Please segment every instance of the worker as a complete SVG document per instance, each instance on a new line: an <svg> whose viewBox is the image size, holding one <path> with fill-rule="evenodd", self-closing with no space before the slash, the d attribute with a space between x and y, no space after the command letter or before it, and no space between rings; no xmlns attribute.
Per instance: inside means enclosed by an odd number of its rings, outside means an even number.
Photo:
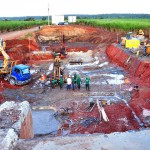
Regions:
<svg viewBox="0 0 150 150"><path fill-rule="evenodd" d="M56 52L53 53L54 57L55 59L57 55L57 53Z"/></svg>
<svg viewBox="0 0 150 150"><path fill-rule="evenodd" d="M61 90L62 88L64 83L62 75L60 77L59 84Z"/></svg>
<svg viewBox="0 0 150 150"><path fill-rule="evenodd" d="M57 85L58 81L55 79L54 78L51 82L51 87L53 88Z"/></svg>
<svg viewBox="0 0 150 150"><path fill-rule="evenodd" d="M139 30L139 35L143 35L144 37L144 33L142 29Z"/></svg>
<svg viewBox="0 0 150 150"><path fill-rule="evenodd" d="M90 77L87 75L86 74L85 83L86 90L90 90Z"/></svg>
<svg viewBox="0 0 150 150"><path fill-rule="evenodd" d="M147 53L147 49L150 45L149 43L147 44L146 40L144 43L144 55L147 55L148 51Z"/></svg>
<svg viewBox="0 0 150 150"><path fill-rule="evenodd" d="M131 98L133 97L131 96L137 97L138 99L139 95L139 86L137 85L133 85L135 86L130 86L129 90Z"/></svg>
<svg viewBox="0 0 150 150"><path fill-rule="evenodd" d="M95 103L93 97L90 97L89 100L90 105L86 108L86 110L90 110L94 105Z"/></svg>
<svg viewBox="0 0 150 150"><path fill-rule="evenodd" d="M77 86L79 90L80 88L80 86L82 82L80 77L81 76L77 75Z"/></svg>
<svg viewBox="0 0 150 150"><path fill-rule="evenodd" d="M42 74L40 78L41 81L45 81L46 79L46 75L44 74Z"/></svg>
<svg viewBox="0 0 150 150"><path fill-rule="evenodd" d="M46 77L47 79L46 74L42 74L39 80L40 80L41 85L44 86L44 85L46 81Z"/></svg>
<svg viewBox="0 0 150 150"><path fill-rule="evenodd" d="M144 55L146 55L146 50L147 48L146 44L147 46L147 42L145 40L144 45Z"/></svg>
<svg viewBox="0 0 150 150"><path fill-rule="evenodd" d="M74 81L76 84L77 80L77 75L75 71L74 76Z"/></svg>
<svg viewBox="0 0 150 150"><path fill-rule="evenodd" d="M74 76L72 76L72 90L75 90L75 83Z"/></svg>
<svg viewBox="0 0 150 150"><path fill-rule="evenodd" d="M72 79L70 78L70 74L67 79L67 90L70 90L71 89Z"/></svg>
<svg viewBox="0 0 150 150"><path fill-rule="evenodd" d="M134 85L134 90L139 90L138 87L139 89L138 85Z"/></svg>

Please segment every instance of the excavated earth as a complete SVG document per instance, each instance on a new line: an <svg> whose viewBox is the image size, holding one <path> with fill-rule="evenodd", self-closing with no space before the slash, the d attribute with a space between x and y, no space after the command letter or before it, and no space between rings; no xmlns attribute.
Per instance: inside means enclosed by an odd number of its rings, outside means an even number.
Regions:
<svg viewBox="0 0 150 150"><path fill-rule="evenodd" d="M149 59L139 59L125 50L117 44L111 44L116 42L117 38L116 33L108 31L104 29L74 25L68 25L66 26L46 26L38 31L36 31L30 39L24 39L22 35L21 39L6 40L6 51L12 60L19 60L19 63L24 63L31 66L32 76L32 81L30 84L23 86L10 86L8 82L1 79L0 81L1 85L0 90L0 102L8 101L12 100L18 102L26 100L30 103L31 107L36 110L43 109L53 109L58 111L62 108L70 110L68 114L64 116L57 116L60 124L58 130L55 134L55 136L61 135L102 133L123 132L131 130L137 130L149 127L150 123L150 66ZM48 86L43 86L37 82L41 74L47 72L49 67L53 62L53 51L57 52L62 45L65 46L68 54L67 57L62 59L62 60L66 75L71 74L75 72L81 76L82 81L81 90L78 89L67 91L65 83L62 89L58 87L52 88ZM107 102L104 109L109 119L109 122L105 122L100 115L96 104L90 112L85 109L89 106L89 99L91 96L95 100L102 100ZM87 73L91 79L90 91L86 91L84 80ZM76 60L80 58L84 61L82 65L69 65L69 60L76 59ZM138 84L139 90L130 91L130 87ZM45 46L46 51L42 50ZM120 34L118 38L122 35Z"/></svg>

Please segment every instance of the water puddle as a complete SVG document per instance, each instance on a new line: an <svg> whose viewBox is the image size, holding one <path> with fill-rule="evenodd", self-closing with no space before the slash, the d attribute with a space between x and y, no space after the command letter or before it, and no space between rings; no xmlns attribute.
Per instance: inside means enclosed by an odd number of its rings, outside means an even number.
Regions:
<svg viewBox="0 0 150 150"><path fill-rule="evenodd" d="M54 114L55 113L54 110L33 110L32 113L33 123L34 133L35 135L39 135L40 133L40 135L51 134L56 134L58 129L59 122L55 119Z"/></svg>

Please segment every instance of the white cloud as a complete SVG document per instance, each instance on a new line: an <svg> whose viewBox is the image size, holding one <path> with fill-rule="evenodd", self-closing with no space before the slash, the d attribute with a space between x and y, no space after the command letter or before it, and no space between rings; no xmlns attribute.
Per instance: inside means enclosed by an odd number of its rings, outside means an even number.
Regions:
<svg viewBox="0 0 150 150"><path fill-rule="evenodd" d="M48 13L48 4L49 2L49 7L50 15L53 14L94 14L113 13L141 13L150 14L149 7L148 3L150 2L147 0L128 0L124 1L118 0L102 0L104 1L98 0L23 0L5 0L0 2L1 6L0 11L0 17L15 16L39 16L47 15Z"/></svg>

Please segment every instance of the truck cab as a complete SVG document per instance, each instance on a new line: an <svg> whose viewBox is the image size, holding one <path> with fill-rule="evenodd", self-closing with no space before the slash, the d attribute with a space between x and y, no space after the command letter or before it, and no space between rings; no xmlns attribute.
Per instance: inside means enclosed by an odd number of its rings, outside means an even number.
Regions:
<svg viewBox="0 0 150 150"><path fill-rule="evenodd" d="M7 78L9 81L11 85L23 85L29 83L31 80L30 67L23 64L21 64L13 66L11 73L11 74L8 75Z"/></svg>

